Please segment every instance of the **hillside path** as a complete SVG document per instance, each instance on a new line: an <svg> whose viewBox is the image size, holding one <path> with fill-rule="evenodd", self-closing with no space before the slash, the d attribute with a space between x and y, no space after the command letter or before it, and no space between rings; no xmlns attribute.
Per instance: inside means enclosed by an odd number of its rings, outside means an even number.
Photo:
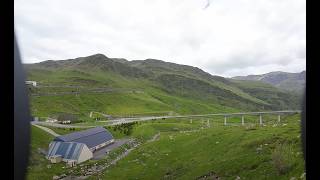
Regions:
<svg viewBox="0 0 320 180"><path fill-rule="evenodd" d="M32 125L35 126L43 130L56 137L59 136L60 136L60 135L56 133L52 130L48 128L34 124Z"/></svg>

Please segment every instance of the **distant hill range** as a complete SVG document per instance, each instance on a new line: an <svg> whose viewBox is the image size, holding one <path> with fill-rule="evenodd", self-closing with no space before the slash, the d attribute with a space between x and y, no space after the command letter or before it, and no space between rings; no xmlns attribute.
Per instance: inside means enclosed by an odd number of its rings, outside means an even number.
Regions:
<svg viewBox="0 0 320 180"><path fill-rule="evenodd" d="M246 80L259 81L267 83L279 88L282 89L295 92L302 93L304 92L306 79L306 71L303 71L299 73L292 73L276 71L277 72L272 72L260 75L237 76L232 78L233 79L242 80Z"/></svg>
<svg viewBox="0 0 320 180"><path fill-rule="evenodd" d="M24 65L27 73L27 79L37 81L38 86L30 89L31 97L32 113L36 116L43 117L61 113L70 113L79 115L79 117L88 117L90 112L94 111L112 115L141 114L195 114L221 112L237 112L242 111L265 110L299 109L300 101L299 97L295 94L275 87L260 81L243 81L212 75L196 67L172 63L154 59L138 60L129 61L122 58L110 58L102 54L97 54L89 56L57 61L49 60L38 63Z"/></svg>

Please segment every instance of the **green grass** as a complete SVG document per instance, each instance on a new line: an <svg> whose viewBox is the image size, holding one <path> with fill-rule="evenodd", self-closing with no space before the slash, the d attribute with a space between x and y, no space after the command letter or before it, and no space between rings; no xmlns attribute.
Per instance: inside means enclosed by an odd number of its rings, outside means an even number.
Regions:
<svg viewBox="0 0 320 180"><path fill-rule="evenodd" d="M30 96L31 102L31 111L33 116L42 117L53 116L62 113L76 114L83 122L77 124L96 125L102 126L106 123L93 121L89 116L90 111L99 112L116 116L126 116L130 115L141 116L174 114L173 115L220 113L268 110L275 109L279 110L299 107L297 97L262 83L230 81L221 77L212 76L196 68L192 67L170 64L158 61L150 61L140 64L121 64L96 56L76 61L59 61L61 66L57 69L54 62L31 65L27 67L28 80L36 80L40 86L36 88L29 88L31 93L71 92L78 90L70 85L81 86L82 90L87 90L99 87L118 89L129 89L131 92L117 91L98 93L81 93L77 95L42 96ZM239 176L243 179L288 179L300 176L303 171L303 163L301 154L297 156L288 156L300 152L299 129L298 122L299 116L285 116L281 120L286 126L272 126L277 120L276 116L263 116L263 121L267 127L253 126L258 123L258 116L246 116L245 123L251 127L239 127L240 117L228 117L228 127L223 127L223 117L194 118L192 123L186 119L157 120L149 122L144 122L133 125L129 134L126 128L121 129L108 128L115 138L135 138L144 143L115 166L108 169L103 175L103 179L193 179L212 171L224 179L234 179ZM37 152L37 148L46 148L53 137L37 128L32 127L32 140L30 164L28 174L28 179L52 179L52 176L64 173L63 164L51 165L42 155ZM51 128L58 133L63 135L74 130ZM160 140L153 142L148 142L153 136L160 132ZM65 87L42 87L40 85L59 86ZM210 120L210 129L206 125L206 120ZM188 131L199 130L198 131L182 133L182 131ZM89 165L96 161L87 161ZM263 148L257 152L261 144Z"/></svg>
<svg viewBox="0 0 320 180"><path fill-rule="evenodd" d="M28 79L37 81L40 86L36 88L31 88L32 93L56 93L76 91L79 88L71 87L41 87L41 85L58 86L68 86L72 85L81 86L80 90L87 90L99 87L117 89L117 88L130 90L134 92L115 91L102 93L82 93L76 95L41 96L39 97L31 96L31 109L33 116L42 117L53 116L60 113L69 113L78 115L81 120L88 121L90 112L94 111L117 116L140 115L165 115L169 112L176 114L193 114L229 112L236 112L248 110L261 110L265 105L265 108L276 107L279 109L288 107L287 104L292 104L291 101L297 102L291 96L279 91L275 88L262 84L257 85L249 82L238 83L218 78L211 78L207 75L203 76L200 72L186 69L185 73L173 71L165 71L160 73L155 76L136 78L124 75L118 72L108 71L98 69L94 71L83 68L74 68L66 66L57 69L47 68L35 65L32 67L27 68ZM128 66L128 72L132 72Z"/></svg>
<svg viewBox="0 0 320 180"><path fill-rule="evenodd" d="M63 128L53 127L45 126L48 128L52 130L58 134L63 135L71 133L78 131L80 131L85 130L90 128Z"/></svg>
<svg viewBox="0 0 320 180"><path fill-rule="evenodd" d="M25 179L32 180L37 180L52 179L52 177L56 174L62 174L64 171L63 167L65 165L60 163L58 164L52 164L46 159L44 155L43 155L38 152L38 148L47 149L48 149L49 144L54 137L41 129L33 126L31 128L31 142L29 164L27 170L27 178ZM50 168L47 167L49 166Z"/></svg>
<svg viewBox="0 0 320 180"><path fill-rule="evenodd" d="M288 125L274 127L270 126L262 127L258 126L252 129L247 129L244 127L226 127L218 126L191 133L179 133L173 126L166 123L147 123L137 127L132 135L146 139L150 139L157 132L161 132L160 140L151 143L147 143L141 146L111 168L104 174L103 179L193 179L212 171L224 179L234 179L239 176L243 179L290 179L292 176L298 178L304 172L303 168L304 164L301 152L301 145L299 137L300 130L298 121L299 115L287 117ZM279 166L290 167L283 173L279 173ZM184 130L187 126L185 122L175 126ZM277 153L280 147L282 154Z"/></svg>
<svg viewBox="0 0 320 180"><path fill-rule="evenodd" d="M264 128L258 125L249 128L246 126L222 126L223 118L218 118L212 119L208 118L193 118L192 124L189 119L177 119L157 120L140 123L133 125L132 134L126 135L118 130L108 127L112 134L117 138L135 138L144 143L115 165L108 168L100 176L94 175L89 179L193 179L206 174L212 171L223 179L234 179L239 176L243 179L289 179L293 177L299 178L303 172L304 164L301 148L299 123L300 115L292 115L282 117L283 125L273 127L271 123L277 116L264 116L265 121L270 122ZM65 163L52 164L42 155L37 152L37 148L47 148L49 143L54 137L36 127L32 127L31 155L27 179L51 179L55 175L68 174L68 169L62 168ZM104 158L101 162L91 160L83 164L87 165L109 161L122 150L118 149L109 157ZM67 129L54 128L50 128L60 134L70 133L75 131ZM160 139L153 142L148 142L153 136L160 132ZM256 122L257 116L254 116L245 118L249 121ZM235 117L229 120L239 125L239 118ZM209 119L211 125L208 129L206 122Z"/></svg>
<svg viewBox="0 0 320 180"><path fill-rule="evenodd" d="M120 93L112 92L114 93L88 94L72 95L52 96L31 97L31 109L34 116L45 117L61 113L67 113L76 114L87 121L89 118L90 111L102 112L108 114L117 116L140 115L150 116L151 115L168 115L168 112L172 112L175 114L195 114L221 112L235 112L240 111L233 108L227 107L217 104L214 102L209 102L179 97L166 94L158 90L153 89L149 89L142 93Z"/></svg>

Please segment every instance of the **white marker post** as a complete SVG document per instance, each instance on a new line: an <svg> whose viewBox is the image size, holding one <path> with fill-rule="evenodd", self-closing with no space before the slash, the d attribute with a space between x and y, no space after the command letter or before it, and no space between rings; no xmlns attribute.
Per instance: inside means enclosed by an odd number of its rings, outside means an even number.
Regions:
<svg viewBox="0 0 320 180"><path fill-rule="evenodd" d="M227 117L225 115L224 120L224 125L227 125Z"/></svg>
<svg viewBox="0 0 320 180"><path fill-rule="evenodd" d="M259 115L260 125L262 125L262 115L261 114Z"/></svg>
<svg viewBox="0 0 320 180"><path fill-rule="evenodd" d="M244 116L242 114L242 125L244 125Z"/></svg>
<svg viewBox="0 0 320 180"><path fill-rule="evenodd" d="M278 122L281 123L281 116L282 115L278 114Z"/></svg>

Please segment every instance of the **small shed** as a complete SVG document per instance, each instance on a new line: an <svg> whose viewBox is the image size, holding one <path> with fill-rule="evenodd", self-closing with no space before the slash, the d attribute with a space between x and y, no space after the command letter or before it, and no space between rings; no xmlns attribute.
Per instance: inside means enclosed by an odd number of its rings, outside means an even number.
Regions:
<svg viewBox="0 0 320 180"><path fill-rule="evenodd" d="M52 162L50 163L58 163L62 161L62 156L60 155L54 155L47 158Z"/></svg>

